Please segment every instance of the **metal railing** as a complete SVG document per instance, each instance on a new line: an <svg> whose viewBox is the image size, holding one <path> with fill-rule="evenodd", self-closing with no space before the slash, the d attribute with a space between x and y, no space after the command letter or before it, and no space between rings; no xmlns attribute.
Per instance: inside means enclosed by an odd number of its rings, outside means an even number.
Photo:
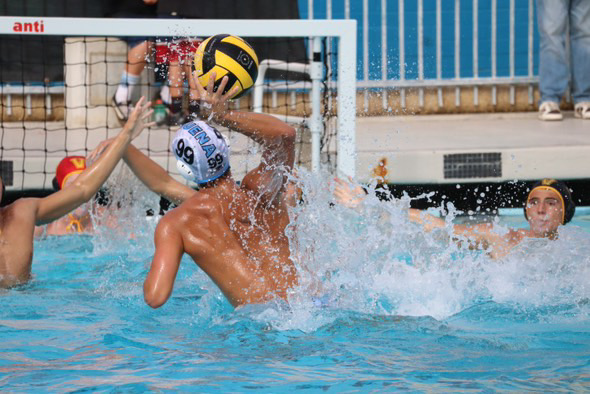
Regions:
<svg viewBox="0 0 590 394"><path fill-rule="evenodd" d="M25 113L28 117L33 113L32 95L44 95L44 102L45 112L48 117L52 114L52 95L63 95L65 89L63 85L48 86L46 85L14 84L4 84L0 86L0 96L5 97L5 101L3 105L7 116L11 116L13 112L12 96L24 96L24 103Z"/></svg>
<svg viewBox="0 0 590 394"><path fill-rule="evenodd" d="M359 43L357 78L357 88L364 89L364 109L368 109L369 89L383 89L383 109L388 105L387 90L392 89L399 90L402 109L406 107L406 89L418 89L420 107L424 106L424 92L426 88L437 90L438 107L443 107L443 87L455 87L455 106L461 106L461 89L473 89L473 104L478 106L480 86L490 86L493 106L497 101L497 85L508 85L510 89L510 104L515 106L515 86L528 84L528 101L532 106L534 99L534 87L538 81L535 74L538 42L533 0L491 0L485 1L471 0L380 0L379 4L365 0L300 0L301 17L309 19L357 19ZM499 70L499 63L508 65ZM379 75L371 69L380 69ZM517 38L520 45L517 52ZM499 45L500 37L504 45Z"/></svg>

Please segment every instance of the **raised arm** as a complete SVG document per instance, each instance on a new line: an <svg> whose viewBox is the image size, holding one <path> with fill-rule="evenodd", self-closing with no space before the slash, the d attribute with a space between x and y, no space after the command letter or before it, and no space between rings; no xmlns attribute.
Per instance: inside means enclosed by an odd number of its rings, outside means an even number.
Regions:
<svg viewBox="0 0 590 394"><path fill-rule="evenodd" d="M159 165L135 147L133 145L129 145L123 159L137 177L153 192L164 197L177 204L180 204L194 194L195 190L177 181L173 178Z"/></svg>
<svg viewBox="0 0 590 394"><path fill-rule="evenodd" d="M295 130L290 126L276 118L266 114L233 111L229 111L224 114L214 117L216 122L244 134L260 144L262 148L261 161L259 165L245 176L242 181L245 187L256 192L267 205L271 205L281 199L285 193L289 175L293 168L295 153Z"/></svg>
<svg viewBox="0 0 590 394"><path fill-rule="evenodd" d="M151 114L150 103L145 104L142 96L125 125L117 136L101 156L89 167L78 176L73 184L49 196L39 200L36 213L36 224L41 225L57 219L76 208L93 197L111 173L124 153L132 139L139 135L143 129L152 125L148 121Z"/></svg>
<svg viewBox="0 0 590 394"><path fill-rule="evenodd" d="M227 76L223 78L216 92L213 92L215 75L213 72L206 90L197 82L193 82L202 100L200 117L206 120L210 119L216 123L236 131L252 139L262 146L262 157L260 165L243 179L244 186L257 192L267 204L272 204L285 191L288 174L292 171L295 155L295 145L296 133L295 129L277 118L266 114L228 110L228 100L235 94L235 88L224 95L222 93L228 80Z"/></svg>
<svg viewBox="0 0 590 394"><path fill-rule="evenodd" d="M478 248L485 249L499 247L505 243L502 237L493 231L493 225L487 224L482 224L472 225L456 224L452 226L452 233L457 236L463 237L468 240L470 248ZM366 193L359 185L355 185L351 178L348 181L337 178L335 185L334 194L338 202L352 208L358 206L362 201ZM413 222L422 225L424 231L429 232L438 228L445 228L447 224L445 220L441 219L421 210L410 208L408 211L408 219ZM456 241L462 241L458 237Z"/></svg>
<svg viewBox="0 0 590 394"><path fill-rule="evenodd" d="M489 250L491 248L503 247L505 243L501 235L494 232L494 226L488 223L482 223L473 225L455 224L451 227L454 235L459 236L464 239L455 238L455 241L461 242L463 239L467 240L471 249L480 249ZM417 209L409 209L409 219L416 223L422 224L425 231L429 232L437 228L444 228L446 224L445 220L439 218Z"/></svg>
<svg viewBox="0 0 590 394"><path fill-rule="evenodd" d="M163 168L130 143L123 156L125 162L135 175L143 183L153 192L166 198L176 204L180 204L194 194L195 190L177 181L168 174ZM97 157L112 143L113 139L109 139L100 143L91 154L92 157Z"/></svg>

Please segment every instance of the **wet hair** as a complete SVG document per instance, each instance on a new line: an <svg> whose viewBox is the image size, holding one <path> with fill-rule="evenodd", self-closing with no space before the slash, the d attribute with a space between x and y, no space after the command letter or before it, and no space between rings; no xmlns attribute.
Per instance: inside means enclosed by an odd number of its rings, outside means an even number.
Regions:
<svg viewBox="0 0 590 394"><path fill-rule="evenodd" d="M59 183L56 176L52 180L52 186L54 191L58 191L60 190Z"/></svg>
<svg viewBox="0 0 590 394"><path fill-rule="evenodd" d="M575 213L575 205L570 190L564 182L558 180L545 178L535 183L531 188L524 205L524 214L526 219L528 220L526 210L531 194L535 189L540 188L549 189L554 191L560 195L563 209L563 219L562 224L566 224L571 221Z"/></svg>

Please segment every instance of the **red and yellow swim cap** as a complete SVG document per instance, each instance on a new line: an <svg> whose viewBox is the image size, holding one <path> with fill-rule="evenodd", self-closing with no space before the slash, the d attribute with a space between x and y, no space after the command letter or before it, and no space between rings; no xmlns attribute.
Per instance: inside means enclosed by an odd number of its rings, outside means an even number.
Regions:
<svg viewBox="0 0 590 394"><path fill-rule="evenodd" d="M72 176L80 173L86 169L86 161L85 157L81 156L68 156L61 160L57 167L56 172L56 178L57 184L60 190L63 188L68 178Z"/></svg>

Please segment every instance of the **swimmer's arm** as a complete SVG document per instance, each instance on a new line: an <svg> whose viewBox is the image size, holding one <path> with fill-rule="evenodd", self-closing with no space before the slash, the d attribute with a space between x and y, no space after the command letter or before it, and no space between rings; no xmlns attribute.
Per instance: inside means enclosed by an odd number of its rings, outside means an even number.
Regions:
<svg viewBox="0 0 590 394"><path fill-rule="evenodd" d="M453 225L452 230L453 234L459 237L453 239L459 243L466 240L469 244L469 249L488 249L490 245L497 244L499 236L492 231L493 227L489 224L483 224L472 225L458 224ZM439 228L445 228L447 224L445 220L439 218L417 209L409 208L409 217L410 221L421 224L426 232Z"/></svg>
<svg viewBox="0 0 590 394"><path fill-rule="evenodd" d="M446 224L445 220L434 216L423 211L418 209L409 208L408 212L408 216L409 220L417 224L421 224L426 232L429 232L435 229L440 228L445 228Z"/></svg>
<svg viewBox="0 0 590 394"><path fill-rule="evenodd" d="M169 216L165 216L159 223L156 229L155 236L155 254L148 274L143 286L144 292L144 300L151 308L158 308L166 303L172 292L175 280L184 250L182 238L180 233L175 227Z"/></svg>
<svg viewBox="0 0 590 394"><path fill-rule="evenodd" d="M508 254L522 236L518 231L511 230L506 234L502 235L494 230L494 225L489 223L476 224L478 225L469 226L463 225L454 227L456 228L455 234L462 230L462 234L468 239L470 249L484 250L493 258L498 258Z"/></svg>
<svg viewBox="0 0 590 394"><path fill-rule="evenodd" d="M124 153L132 139L139 135L143 129L152 125L148 120L151 113L149 109L150 103L144 105L144 97L137 104L132 114L126 124L101 156L89 167L81 173L71 185L59 191L39 200L36 212L36 225L46 224L66 214L92 198L111 173Z"/></svg>
<svg viewBox="0 0 590 394"><path fill-rule="evenodd" d="M193 86L197 89L201 102L200 118L206 120L212 119L215 123L227 127L248 137L262 145L263 151L263 159L278 160L277 164L288 166L289 170L293 166L295 153L294 152L296 133L295 129L286 123L275 117L267 114L229 110L229 99L238 91L237 87L224 94L223 92L228 82L228 77L224 75L216 91L214 87L216 73L211 74L206 89L196 79L194 72L191 77Z"/></svg>
<svg viewBox="0 0 590 394"><path fill-rule="evenodd" d="M367 194L364 190L360 185L354 183L353 179L349 177L348 181L340 178L335 178L334 196L339 203L344 205L350 208L356 208L363 200Z"/></svg>
<svg viewBox="0 0 590 394"><path fill-rule="evenodd" d="M229 98L235 94L238 89L234 88L225 94L222 93L228 82L227 76L223 77L218 89L214 91L215 72L211 74L207 87L203 88L196 79L194 72L192 76L194 86L198 91L201 102L201 109L199 116L203 119L211 119L216 123L229 128L246 136L262 145L262 155L261 164L255 169L251 171L243 178L242 183L245 187L256 192L265 203L269 205L281 200L286 187L288 174L292 171L295 157L295 145L296 133L295 129L277 118L266 114L229 110Z"/></svg>
<svg viewBox="0 0 590 394"><path fill-rule="evenodd" d="M295 154L294 150L295 144L296 133L295 129L286 123L275 117L267 114L237 111L227 111L227 112L214 116L214 120L218 123L242 134L252 139L261 145L263 150L262 155L263 161L271 165L273 164L285 166L290 170L293 166Z"/></svg>
<svg viewBox="0 0 590 394"><path fill-rule="evenodd" d="M177 181L173 178L159 165L135 147L130 144L127 149L123 157L125 162L133 172L151 191L168 199L174 203L180 204L193 195L196 191Z"/></svg>
<svg viewBox="0 0 590 394"><path fill-rule="evenodd" d="M295 146L296 132L294 128L274 117L266 114L232 111L228 111L222 116L216 117L218 123L241 133L259 143L262 148L261 162L258 167L248 173L242 181L246 188L256 191L270 205L284 194L287 183L288 175L292 170L295 157Z"/></svg>

